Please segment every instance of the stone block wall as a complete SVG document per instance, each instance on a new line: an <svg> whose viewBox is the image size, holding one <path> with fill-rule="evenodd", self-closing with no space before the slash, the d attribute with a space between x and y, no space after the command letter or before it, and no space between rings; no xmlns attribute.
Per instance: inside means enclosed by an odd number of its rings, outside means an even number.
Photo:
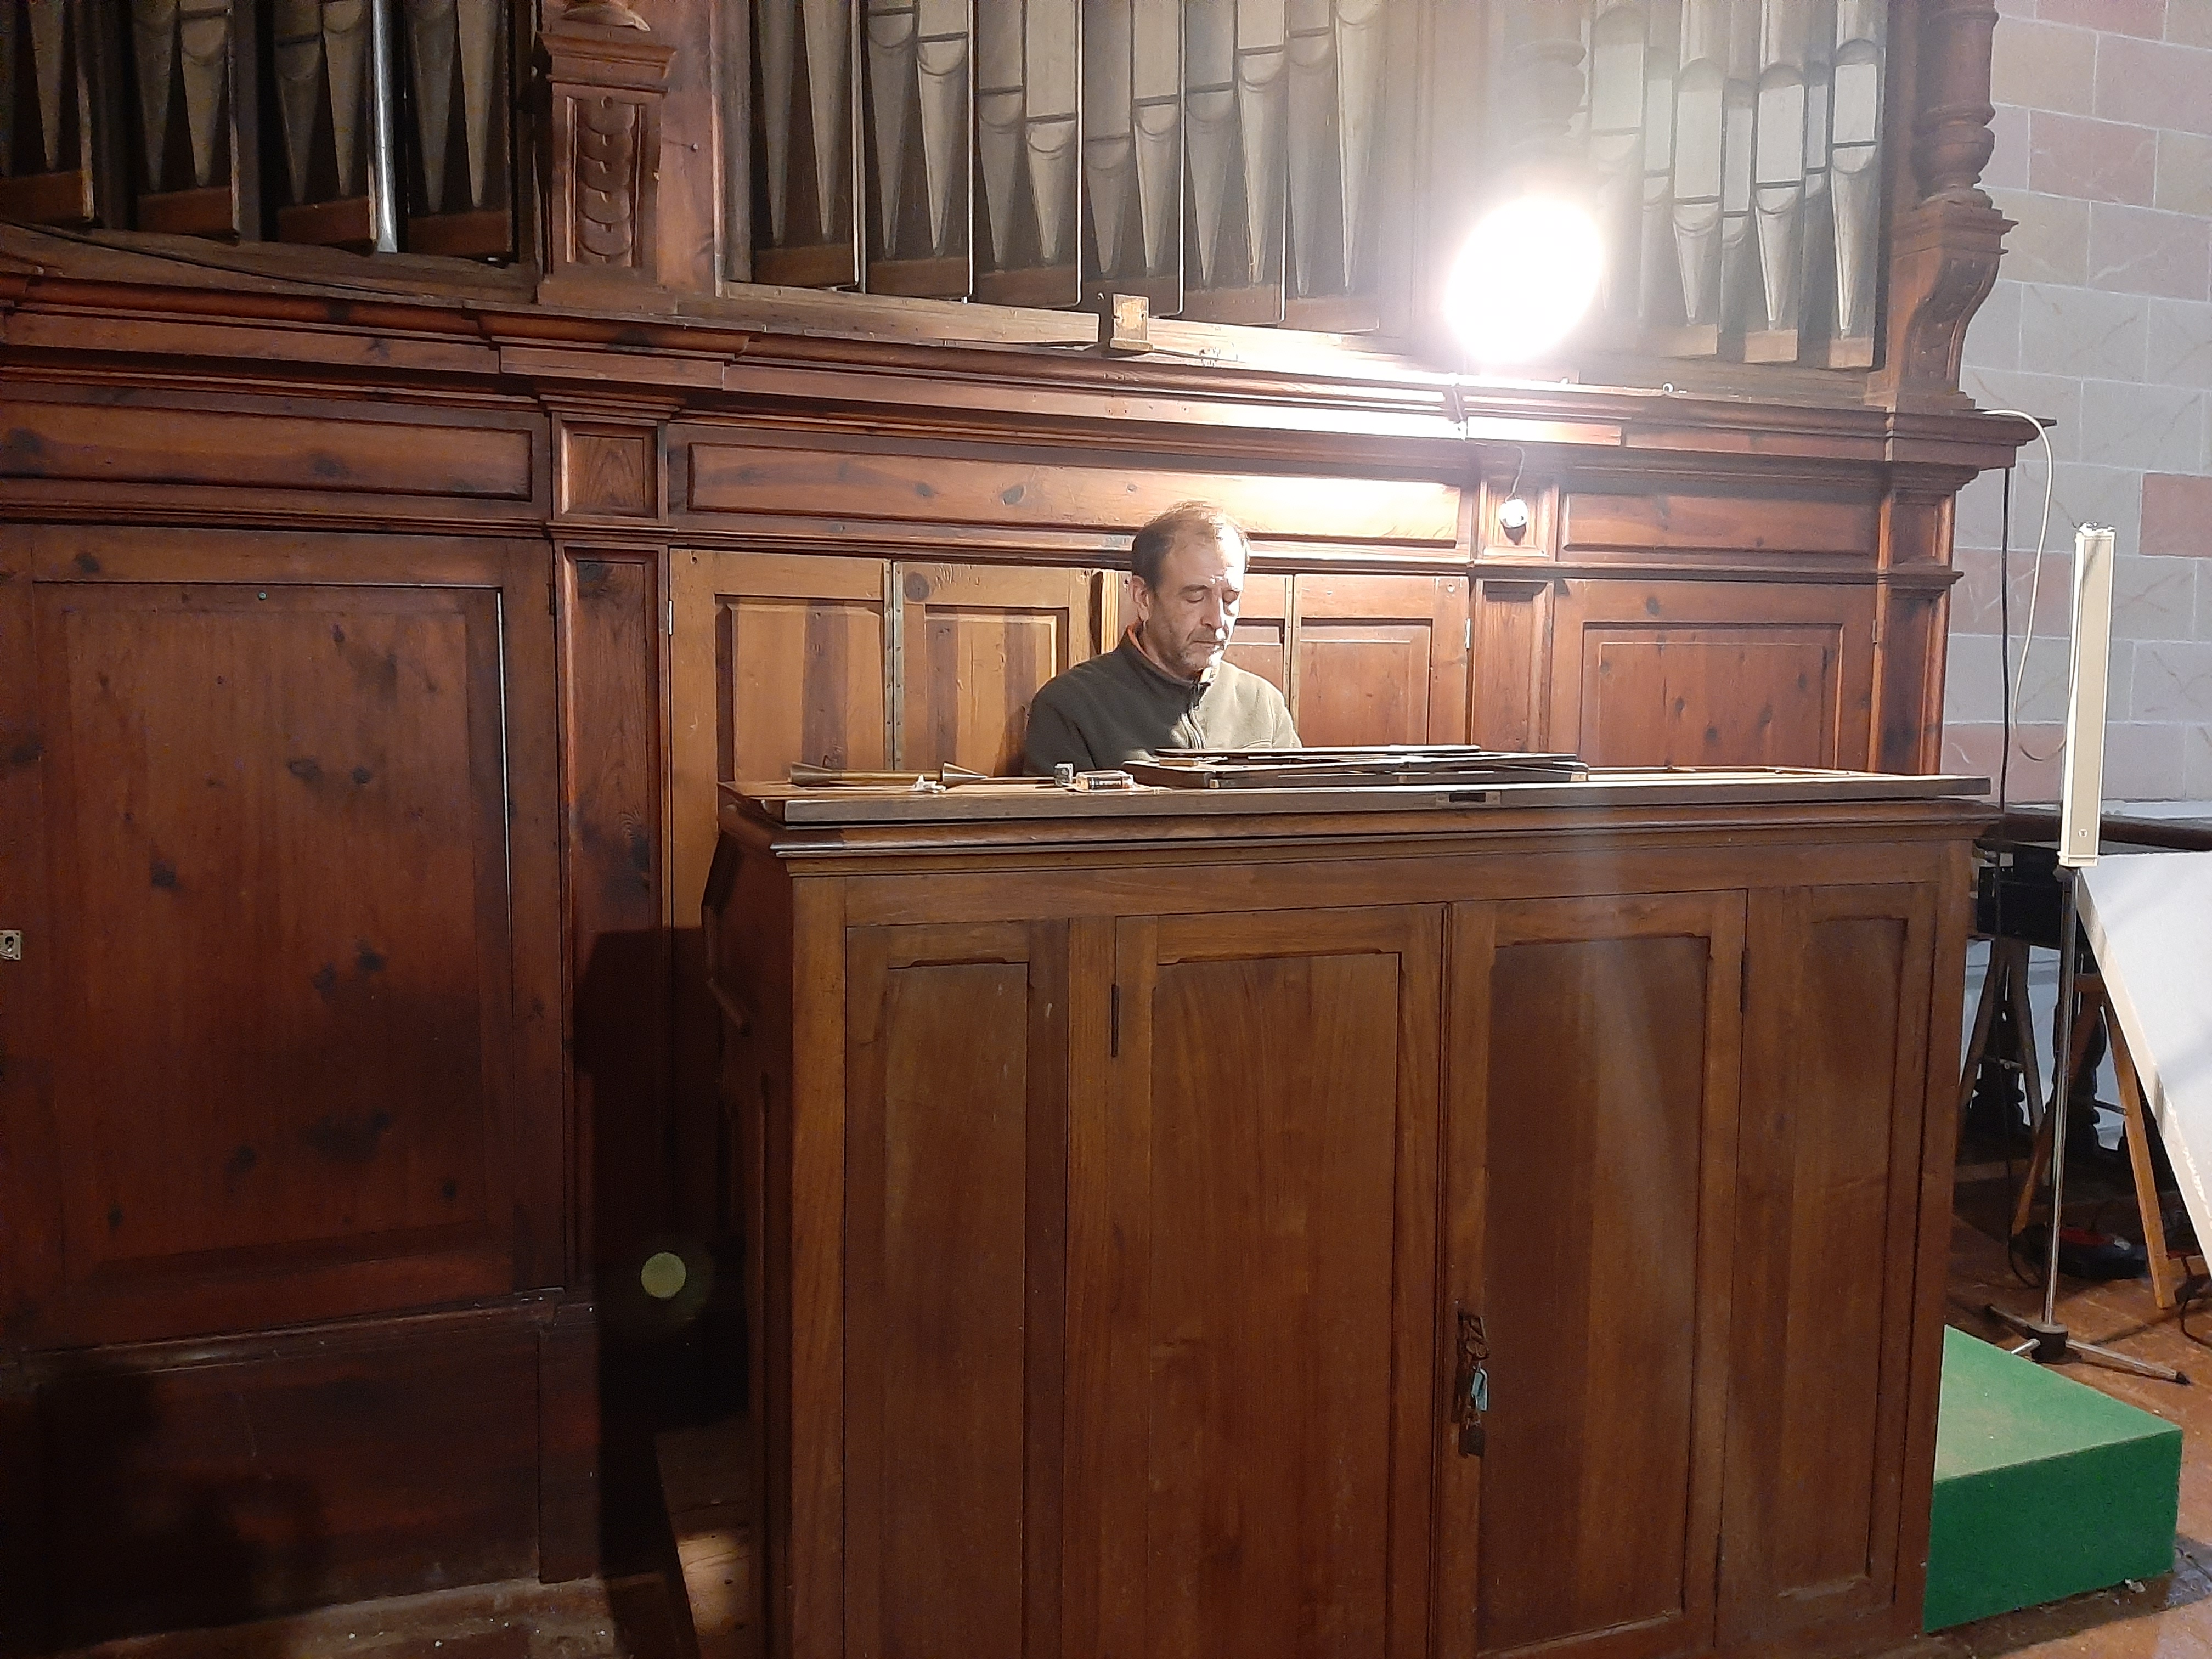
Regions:
<svg viewBox="0 0 2212 1659"><path fill-rule="evenodd" d="M2212 799L2212 0L2000 0L1992 75L1997 145L1984 185L2017 228L2009 233L1999 283L1968 334L1963 385L1985 407L2010 407L2054 418L2055 489L2031 654L2021 680L2009 792L2014 801L2055 798L2066 676L2070 552L2077 523L2114 526L2118 548L2106 777L2107 799ZM2002 749L1998 578L2002 475L1986 474L1960 498L1946 702L1946 769L1996 775ZM2011 615L2015 664L2035 573L2032 554L2048 475L2039 445L2023 451L2013 482Z"/></svg>

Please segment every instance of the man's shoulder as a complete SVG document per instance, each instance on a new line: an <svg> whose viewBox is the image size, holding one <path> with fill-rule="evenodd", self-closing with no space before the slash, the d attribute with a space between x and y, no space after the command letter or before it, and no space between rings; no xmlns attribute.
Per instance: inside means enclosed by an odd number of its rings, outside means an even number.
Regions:
<svg viewBox="0 0 2212 1659"><path fill-rule="evenodd" d="M1047 682L1036 694L1033 701L1054 705L1072 696L1079 696L1130 682L1133 678L1127 665L1121 661L1119 650L1110 650L1077 662Z"/></svg>

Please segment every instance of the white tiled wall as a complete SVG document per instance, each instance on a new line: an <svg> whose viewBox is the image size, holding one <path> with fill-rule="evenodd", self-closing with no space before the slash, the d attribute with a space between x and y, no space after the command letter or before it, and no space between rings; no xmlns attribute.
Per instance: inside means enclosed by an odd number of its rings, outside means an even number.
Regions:
<svg viewBox="0 0 2212 1659"><path fill-rule="evenodd" d="M2054 416L2055 501L2036 613L2038 640L2022 679L2010 791L2015 800L2053 798L2064 687L2068 562L2076 523L2112 524L2119 544L2105 792L2112 800L2212 798L2212 0L2000 0L1992 74L1997 145L1984 184L2012 220L2000 282L1968 334L1963 384L1982 404ZM1993 473L1972 483L1960 500L1946 706L1946 768L1995 775L2002 747L1997 573L2002 482ZM2033 546L2047 475L2039 446L2024 451L2013 484L2012 623L2017 648L2033 574Z"/></svg>

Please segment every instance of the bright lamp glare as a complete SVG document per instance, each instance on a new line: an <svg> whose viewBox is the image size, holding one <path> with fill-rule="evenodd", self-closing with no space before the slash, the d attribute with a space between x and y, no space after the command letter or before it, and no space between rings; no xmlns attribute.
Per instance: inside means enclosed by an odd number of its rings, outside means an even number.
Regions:
<svg viewBox="0 0 2212 1659"><path fill-rule="evenodd" d="M1480 221L1449 274L1443 297L1445 319L1476 362L1487 364L1522 361L1545 351L1562 340L1586 313L1596 295L1603 264L1601 240L1589 214L1565 202L1532 196L1509 202Z"/></svg>

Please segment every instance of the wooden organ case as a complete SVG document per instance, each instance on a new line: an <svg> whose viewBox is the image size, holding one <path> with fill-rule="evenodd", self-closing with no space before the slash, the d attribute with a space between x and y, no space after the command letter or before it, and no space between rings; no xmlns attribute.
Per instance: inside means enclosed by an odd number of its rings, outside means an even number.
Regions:
<svg viewBox="0 0 2212 1659"><path fill-rule="evenodd" d="M0 966L0 1649L46 1645L474 1580L585 1575L620 1553L619 1493L643 1470L631 1363L720 1375L619 1316L661 1242L710 1250L736 1230L701 927L719 785L812 763L1006 768L1036 687L1117 638L1129 532L1178 499L1213 498L1251 526L1256 558L1232 654L1285 688L1310 742L1445 741L1577 750L1589 761L1933 769L1939 743L1953 495L2017 439L1956 390L1963 331L1994 277L2004 222L1981 193L1992 8L1980 0L582 0L544 10L480 0L0 0L0 926L21 944ZM1617 257L1592 322L1528 380L1466 378L1435 325L1440 273L1487 193L1565 167L1585 184ZM1116 293L1149 301L1151 350L1109 356L1090 307Z"/></svg>
<svg viewBox="0 0 2212 1659"><path fill-rule="evenodd" d="M1963 800L1800 799L1748 807L1711 781L1678 778L1621 803L1602 785L1499 788L1473 811L1418 787L1398 811L1322 788L1119 799L963 789L919 802L728 791L709 913L713 985L732 1021L724 1087L739 1109L758 1414L762 1611L771 1654L1660 1656L1873 1652L1918 1633L1933 1463L1969 842L1989 815Z"/></svg>

